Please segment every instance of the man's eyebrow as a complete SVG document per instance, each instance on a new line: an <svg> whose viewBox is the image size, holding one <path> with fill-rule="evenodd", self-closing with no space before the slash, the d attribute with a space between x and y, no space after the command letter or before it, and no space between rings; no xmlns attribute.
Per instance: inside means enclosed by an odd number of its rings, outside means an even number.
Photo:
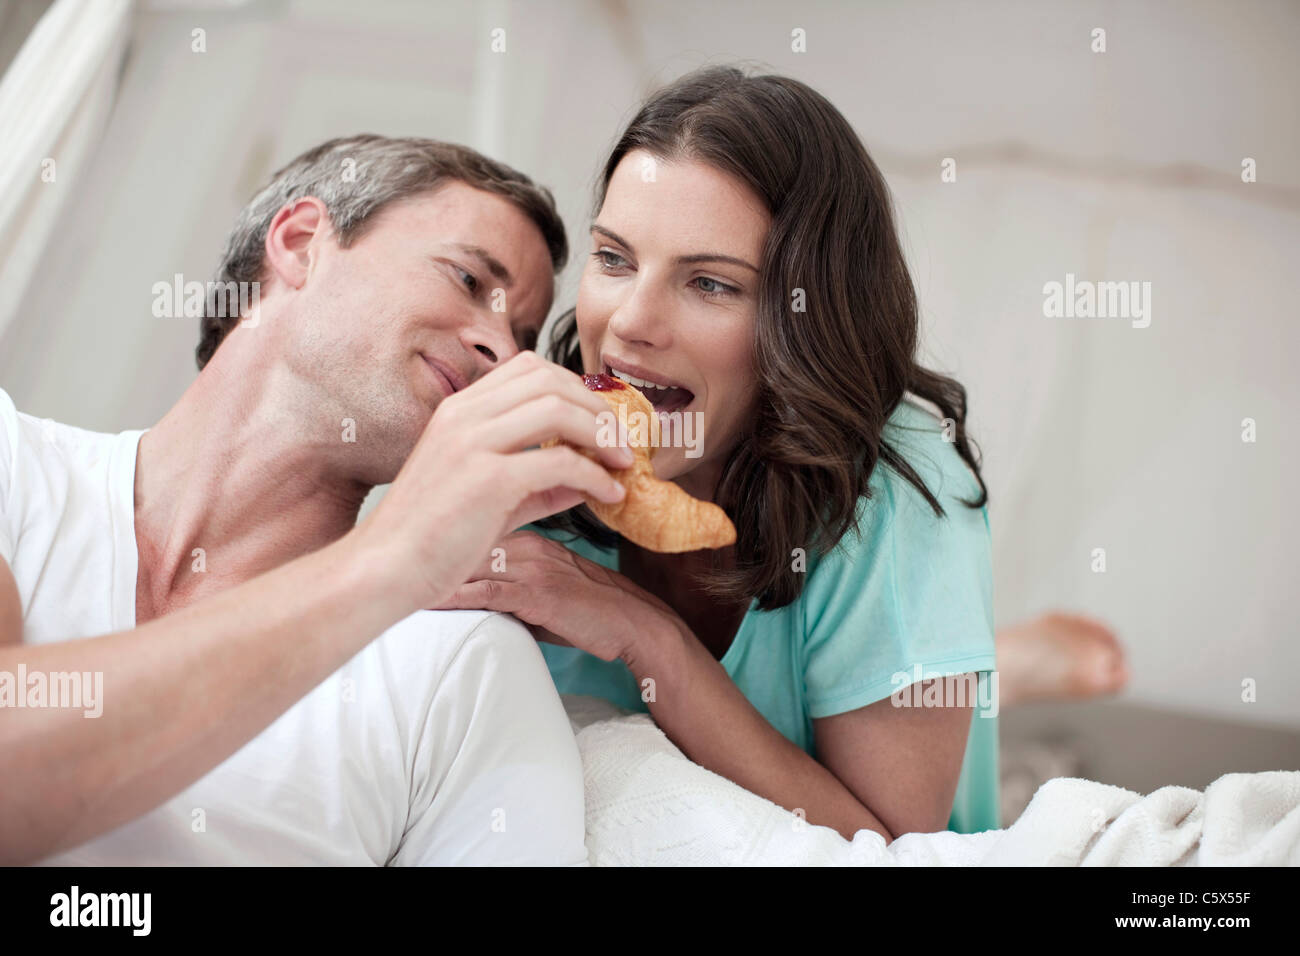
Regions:
<svg viewBox="0 0 1300 956"><path fill-rule="evenodd" d="M677 257L676 262L680 264L691 264L709 262L726 262L747 268L757 273L761 270L744 259L718 253L699 253ZM634 247L616 233L602 226L594 224L590 229L594 233L599 233L630 250Z"/></svg>
<svg viewBox="0 0 1300 956"><path fill-rule="evenodd" d="M509 271L502 263L481 247L459 243L453 243L452 245L463 252L478 259L496 279L500 281L505 288L510 288L513 283L513 279Z"/></svg>

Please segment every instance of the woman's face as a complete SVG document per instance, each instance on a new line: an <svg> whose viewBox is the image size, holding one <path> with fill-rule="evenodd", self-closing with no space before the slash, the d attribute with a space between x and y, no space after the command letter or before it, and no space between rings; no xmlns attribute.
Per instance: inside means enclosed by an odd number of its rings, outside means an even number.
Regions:
<svg viewBox="0 0 1300 956"><path fill-rule="evenodd" d="M732 176L695 161L664 162L643 151L631 151L618 163L591 231L590 254L582 275L576 309L577 326L585 371L631 379L671 424L676 447L660 447L653 460L657 476L678 482L700 497L710 497L722 466L754 411L756 391L752 355L762 251L771 219L758 195Z"/></svg>

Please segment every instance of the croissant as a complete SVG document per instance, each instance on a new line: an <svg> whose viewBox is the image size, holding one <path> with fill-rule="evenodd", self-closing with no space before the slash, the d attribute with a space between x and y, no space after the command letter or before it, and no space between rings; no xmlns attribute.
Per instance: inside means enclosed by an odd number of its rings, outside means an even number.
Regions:
<svg viewBox="0 0 1300 956"><path fill-rule="evenodd" d="M623 500L610 504L584 496L587 505L600 521L632 542L652 551L663 553L676 553L728 546L736 541L736 530L726 513L715 504L694 498L675 484L655 477L651 460L659 442L659 420L651 404L638 389L613 377L602 375L586 375L583 382L589 389L599 392L617 415L623 407L625 423L633 423L637 414L643 415L648 429L630 428L629 446L635 457L634 465L627 469L608 471L627 489Z"/></svg>

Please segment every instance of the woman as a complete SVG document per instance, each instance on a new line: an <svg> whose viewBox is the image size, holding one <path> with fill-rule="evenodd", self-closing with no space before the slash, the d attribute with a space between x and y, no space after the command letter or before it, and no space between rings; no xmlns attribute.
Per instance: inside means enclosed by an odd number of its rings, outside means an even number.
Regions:
<svg viewBox="0 0 1300 956"><path fill-rule="evenodd" d="M629 709L647 711L690 759L845 836L871 828L889 840L912 830L972 832L997 827L997 704L974 696L996 691L987 493L965 431L966 405L963 386L916 364L918 311L882 176L848 123L822 95L791 79L712 67L686 76L654 95L632 121L605 164L577 304L557 325L551 357L577 372L612 374L638 384L662 413L680 412L704 425L698 448L660 448L654 460L657 475L725 508L739 534L733 548L682 555L651 554L606 530L583 508L507 538L505 569L485 567L447 606L509 610L534 628L560 693L597 695ZM923 677L928 694L898 707L890 695ZM938 418L904 393L934 405Z"/></svg>

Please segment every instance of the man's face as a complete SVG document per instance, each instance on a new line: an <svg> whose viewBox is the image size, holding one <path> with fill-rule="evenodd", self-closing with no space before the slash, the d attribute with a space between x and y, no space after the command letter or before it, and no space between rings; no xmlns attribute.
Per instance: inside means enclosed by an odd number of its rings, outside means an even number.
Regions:
<svg viewBox="0 0 1300 956"><path fill-rule="evenodd" d="M434 191L392 203L378 213L351 247L342 250L330 236L314 240L310 271L302 288L293 291L292 318L283 329L288 338L283 355L297 378L310 382L324 409L302 409L303 414L321 413L355 422L356 460L365 462L363 479L376 484L392 480L441 400L492 370L522 349L532 347L549 310L553 293L552 263L540 230L524 212L505 198L454 181Z"/></svg>

